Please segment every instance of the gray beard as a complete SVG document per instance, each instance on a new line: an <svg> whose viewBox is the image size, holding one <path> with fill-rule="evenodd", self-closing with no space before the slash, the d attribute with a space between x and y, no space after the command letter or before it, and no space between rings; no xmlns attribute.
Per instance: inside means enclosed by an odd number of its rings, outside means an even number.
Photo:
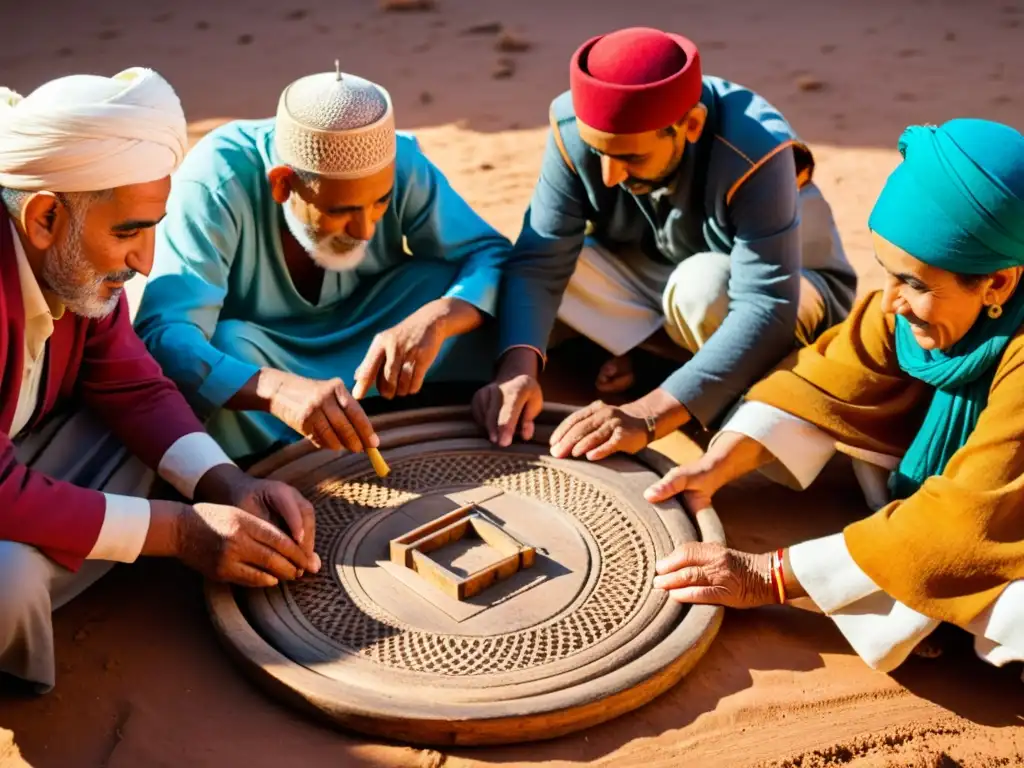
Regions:
<svg viewBox="0 0 1024 768"><path fill-rule="evenodd" d="M107 299L101 298L105 280L119 281L129 279L135 272L128 271L111 275L103 275L97 272L85 258L82 249L82 237L84 225L82 212L74 211L69 218L68 232L62 243L55 244L45 253L41 277L47 288L74 314L90 319L101 319L109 315L116 307L123 289L118 289Z"/></svg>
<svg viewBox="0 0 1024 768"><path fill-rule="evenodd" d="M331 235L317 240L309 228L300 221L293 212L289 201L282 206L284 218L289 231L314 262L324 270L337 272L350 271L356 268L366 258L369 241L357 240L343 234Z"/></svg>

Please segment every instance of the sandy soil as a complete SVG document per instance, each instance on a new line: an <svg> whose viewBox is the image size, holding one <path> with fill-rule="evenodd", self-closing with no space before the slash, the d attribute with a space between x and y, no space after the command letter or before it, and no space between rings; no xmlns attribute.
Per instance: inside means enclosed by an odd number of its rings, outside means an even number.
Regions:
<svg viewBox="0 0 1024 768"><path fill-rule="evenodd" d="M328 69L338 57L344 68L377 80L392 90L401 127L413 130L453 183L497 227L514 238L536 176L550 99L566 86L567 60L575 46L590 35L637 23L688 33L702 46L706 71L752 86L781 108L817 152L817 180L832 205L864 290L878 284L864 225L874 196L896 161L894 144L903 126L970 114L1024 126L1024 17L1023 0L865 0L861 2L648 0L644 3L468 0L437 0L433 10L389 14L370 0L231 1L159 0L127 6L114 0L57 0L33 6L9 0L0 7L0 82L25 92L51 77L74 72L110 73L134 64L156 67L178 88L197 137L225 118L271 116L281 87L301 74ZM854 656L827 620L785 609L729 614L714 647L687 680L651 705L602 728L540 745L443 753L376 743L316 726L267 699L243 680L217 647L204 612L198 579L173 563L148 562L119 570L55 617L60 675L56 693L31 701L0 695L0 764L46 766L474 766L497 765L720 766L1024 766L1024 699L1017 676L982 666L960 638L940 661L911 660L893 677L871 672ZM828 533L861 512L849 468L838 462L817 486L800 497L753 479L720 495L717 505L735 546L764 549ZM577 378L554 391L563 399L588 400L587 378ZM679 437L663 447L678 461L694 455L695 448ZM495 25L526 47L507 53Z"/></svg>

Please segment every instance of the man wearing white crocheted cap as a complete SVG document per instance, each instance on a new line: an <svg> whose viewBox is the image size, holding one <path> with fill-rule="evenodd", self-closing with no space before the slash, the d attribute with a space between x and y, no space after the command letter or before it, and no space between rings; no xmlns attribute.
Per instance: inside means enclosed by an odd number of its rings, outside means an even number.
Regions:
<svg viewBox="0 0 1024 768"><path fill-rule="evenodd" d="M148 274L153 260L154 226L164 216L172 173L184 156L187 144L186 123L179 100L168 83L152 70L133 68L109 78L81 74L51 81L25 97L0 87L0 439L0 689L12 685L41 693L55 685L55 671L51 611L81 592L117 562L133 562L140 554L176 556L208 575L256 586L297 577L302 569L316 569L312 509L297 491L279 483L255 482L240 470L205 432L182 396L161 371L133 331L122 286L137 272ZM146 500L153 469L184 496L212 504ZM267 522L273 512L285 517L300 544Z"/></svg>
<svg viewBox="0 0 1024 768"><path fill-rule="evenodd" d="M302 77L283 91L275 119L233 122L212 132L196 145L176 175L165 221L158 230L154 269L135 326L165 372L176 381L230 456L249 459L304 436L326 448L359 451L378 443L358 400L374 392L388 399L417 393L425 382L485 382L491 375L496 346L492 328L501 269L511 246L469 207L409 135L396 134L391 100L385 88L356 76L337 71Z"/></svg>

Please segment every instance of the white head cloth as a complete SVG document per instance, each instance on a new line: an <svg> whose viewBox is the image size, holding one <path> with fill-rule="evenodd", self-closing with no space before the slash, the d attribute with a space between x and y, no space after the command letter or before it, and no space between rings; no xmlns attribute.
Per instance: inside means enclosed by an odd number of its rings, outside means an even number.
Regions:
<svg viewBox="0 0 1024 768"><path fill-rule="evenodd" d="M383 169L394 161L396 154L395 126L391 97L385 89L365 79L341 71L311 75L300 79L288 86L281 95L275 125L275 148L279 161L296 169L331 178L350 179L367 177Z"/></svg>
<svg viewBox="0 0 1024 768"><path fill-rule="evenodd" d="M0 186L27 191L75 192L96 191L157 180L171 174L181 162L187 149L187 127L180 101L169 84L155 71L134 67L110 78L88 75L67 76L48 82L25 97L0 86Z"/></svg>

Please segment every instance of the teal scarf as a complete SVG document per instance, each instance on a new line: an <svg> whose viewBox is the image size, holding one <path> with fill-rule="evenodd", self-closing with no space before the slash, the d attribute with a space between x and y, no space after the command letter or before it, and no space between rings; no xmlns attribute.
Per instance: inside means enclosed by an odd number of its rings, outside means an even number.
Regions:
<svg viewBox="0 0 1024 768"><path fill-rule="evenodd" d="M871 214L869 228L925 263L960 274L987 274L1005 268L1024 265L1024 136L1008 126L981 120L954 120L941 127L911 127L902 135L899 147L905 158L890 177ZM889 484L894 498L905 498L914 493L927 478L942 473L953 454L966 443L985 407L998 363L1008 343L1024 323L1024 285L1003 308L1003 316L993 320L983 313L969 332L948 351L924 351L916 341L907 320L897 317L895 336L897 358L902 371L936 389L922 425Z"/></svg>

